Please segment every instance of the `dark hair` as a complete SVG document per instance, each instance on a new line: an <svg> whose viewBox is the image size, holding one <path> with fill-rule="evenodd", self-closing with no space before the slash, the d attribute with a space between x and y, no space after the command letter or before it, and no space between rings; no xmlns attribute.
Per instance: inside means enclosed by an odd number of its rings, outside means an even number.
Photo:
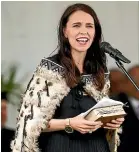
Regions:
<svg viewBox="0 0 139 152"><path fill-rule="evenodd" d="M80 74L80 73L75 64L72 58L71 52L70 49L70 45L68 41L65 37L63 31L64 27L65 28L69 18L71 14L79 10L83 11L89 14L93 17L95 25L95 35L94 40L87 52L84 63L83 67L87 74L92 74L94 77L96 81L95 82L98 89L99 90L101 90L103 88L104 84L104 71L106 68L106 57L104 53L100 49L101 36L102 36L101 26L98 19L96 14L94 10L89 6L85 4L77 3L78 4L74 4L68 7L63 14L60 20L58 32L58 57L62 66L65 68L66 72L65 78L68 85L68 86L73 87L79 82Z"/></svg>

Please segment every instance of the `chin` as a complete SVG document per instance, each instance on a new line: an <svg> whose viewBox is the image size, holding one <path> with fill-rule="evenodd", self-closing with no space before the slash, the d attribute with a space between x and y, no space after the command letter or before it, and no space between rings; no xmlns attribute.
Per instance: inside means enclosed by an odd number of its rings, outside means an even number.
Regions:
<svg viewBox="0 0 139 152"><path fill-rule="evenodd" d="M79 47L74 49L77 51L80 52L85 52L90 48L88 47Z"/></svg>
<svg viewBox="0 0 139 152"><path fill-rule="evenodd" d="M87 52L87 50L78 50L78 52Z"/></svg>

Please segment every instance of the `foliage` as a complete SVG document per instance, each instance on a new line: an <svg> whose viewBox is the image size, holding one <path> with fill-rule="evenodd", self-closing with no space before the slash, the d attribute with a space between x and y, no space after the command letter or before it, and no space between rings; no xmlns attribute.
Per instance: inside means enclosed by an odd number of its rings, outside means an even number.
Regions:
<svg viewBox="0 0 139 152"><path fill-rule="evenodd" d="M17 64L15 64L17 65L13 64L9 66L8 66L5 71L1 73L1 91L3 92L7 92L8 97L8 101L13 104L19 104L21 96L21 93L23 93L23 90L21 82L23 81L21 81L17 82L16 79L18 71L18 69L19 69Z"/></svg>

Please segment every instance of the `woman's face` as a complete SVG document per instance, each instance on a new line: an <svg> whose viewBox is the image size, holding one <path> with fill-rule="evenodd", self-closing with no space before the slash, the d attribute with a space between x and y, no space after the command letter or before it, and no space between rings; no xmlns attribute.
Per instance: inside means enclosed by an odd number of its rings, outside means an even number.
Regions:
<svg viewBox="0 0 139 152"><path fill-rule="evenodd" d="M85 52L91 45L93 41L95 34L95 29L94 20L91 15L86 13L82 11L76 11L70 16L68 21L64 30L64 36L69 39L68 40L70 44L71 48L71 51Z"/></svg>

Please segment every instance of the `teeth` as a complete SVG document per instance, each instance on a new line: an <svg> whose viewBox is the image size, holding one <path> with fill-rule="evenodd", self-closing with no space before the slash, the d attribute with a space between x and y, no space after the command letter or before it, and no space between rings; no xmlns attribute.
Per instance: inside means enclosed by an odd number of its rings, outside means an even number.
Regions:
<svg viewBox="0 0 139 152"><path fill-rule="evenodd" d="M86 38L78 38L77 41L87 42L89 40Z"/></svg>

